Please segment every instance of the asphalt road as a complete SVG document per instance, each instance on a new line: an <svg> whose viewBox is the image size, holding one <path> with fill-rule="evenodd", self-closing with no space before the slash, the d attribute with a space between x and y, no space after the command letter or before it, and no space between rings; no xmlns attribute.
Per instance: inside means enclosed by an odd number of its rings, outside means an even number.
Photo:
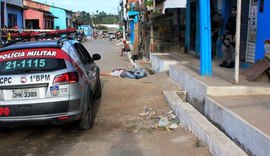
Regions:
<svg viewBox="0 0 270 156"><path fill-rule="evenodd" d="M102 98L94 103L95 113L95 123L93 129L86 131L80 130L76 124L70 124L62 126L40 126L18 127L12 129L8 132L0 134L0 155L6 155L19 156L24 155L28 156L37 155L72 155L76 156L80 155L103 156L165 156L191 156L205 156L210 155L207 148L191 133L180 126L180 127L174 130L170 130L165 128L157 128L156 124L162 116L170 116L172 115L162 95L162 90L167 89L175 89L174 85L168 77L166 73L157 74L138 80L105 76L101 76L103 92ZM116 46L115 42L111 42L107 40L92 40L84 43L91 54L98 53L101 55L102 59L97 62L103 72L108 72L118 68L130 68L131 66L126 57L119 57L121 46Z"/></svg>

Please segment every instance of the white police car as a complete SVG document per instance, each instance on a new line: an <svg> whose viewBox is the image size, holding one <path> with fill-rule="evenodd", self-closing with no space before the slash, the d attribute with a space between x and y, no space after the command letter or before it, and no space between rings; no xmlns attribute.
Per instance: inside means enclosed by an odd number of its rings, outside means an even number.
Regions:
<svg viewBox="0 0 270 156"><path fill-rule="evenodd" d="M101 58L99 54L93 54L92 57L82 44L73 40L58 40L27 42L11 45L0 50L0 127L8 127L16 125L56 124L60 124L74 121L78 121L81 129L88 129L92 128L93 122L93 118L92 107L93 99L97 99L101 97L101 86L99 74L100 72L99 68L94 61Z"/></svg>

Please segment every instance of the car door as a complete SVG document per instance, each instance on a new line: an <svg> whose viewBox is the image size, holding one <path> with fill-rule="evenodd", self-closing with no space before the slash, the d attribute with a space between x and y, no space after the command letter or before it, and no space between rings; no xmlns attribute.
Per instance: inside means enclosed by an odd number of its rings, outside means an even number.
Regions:
<svg viewBox="0 0 270 156"><path fill-rule="evenodd" d="M83 45L79 43L75 43L75 47L78 52L82 56L81 59L83 60L81 60L86 71L86 72L88 79L88 80L90 84L93 88L93 92L95 90L96 82L97 74L96 76L97 72L97 67L89 53Z"/></svg>

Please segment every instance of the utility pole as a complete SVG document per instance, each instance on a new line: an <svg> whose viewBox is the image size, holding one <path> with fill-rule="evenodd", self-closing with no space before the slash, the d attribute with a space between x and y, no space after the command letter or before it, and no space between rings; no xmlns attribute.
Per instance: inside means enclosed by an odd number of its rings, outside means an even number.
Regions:
<svg viewBox="0 0 270 156"><path fill-rule="evenodd" d="M126 40L126 30L125 26L126 14L126 0L123 0L123 39Z"/></svg>
<svg viewBox="0 0 270 156"><path fill-rule="evenodd" d="M235 48L235 84L238 85L239 83L239 61L240 55L239 57L240 51L240 33L241 29L240 31L241 23L241 8L242 0L237 0L237 11L236 24L236 28L235 43L236 43Z"/></svg>

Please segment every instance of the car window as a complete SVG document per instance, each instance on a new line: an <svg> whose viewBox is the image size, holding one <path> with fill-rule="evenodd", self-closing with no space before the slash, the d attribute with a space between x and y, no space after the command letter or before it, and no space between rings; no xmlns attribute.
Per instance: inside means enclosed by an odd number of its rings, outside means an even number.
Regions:
<svg viewBox="0 0 270 156"><path fill-rule="evenodd" d="M79 57L79 58L82 62L83 63L85 64L86 60L85 62L85 59L82 54L81 49L78 45L79 44L74 44L74 46L76 50L75 50L77 54Z"/></svg>
<svg viewBox="0 0 270 156"><path fill-rule="evenodd" d="M74 45L76 49L78 52L79 56L84 64L90 63L94 62L93 61L89 53L84 46L79 43L77 43Z"/></svg>
<svg viewBox="0 0 270 156"><path fill-rule="evenodd" d="M93 62L92 58L86 48L81 44L79 44L85 57L86 57L89 62Z"/></svg>
<svg viewBox="0 0 270 156"><path fill-rule="evenodd" d="M7 75L19 74L36 73L60 70L66 68L66 66L64 58L61 58L62 55L61 50L47 49L20 49L22 50L18 50L5 52L0 53L0 75Z"/></svg>

